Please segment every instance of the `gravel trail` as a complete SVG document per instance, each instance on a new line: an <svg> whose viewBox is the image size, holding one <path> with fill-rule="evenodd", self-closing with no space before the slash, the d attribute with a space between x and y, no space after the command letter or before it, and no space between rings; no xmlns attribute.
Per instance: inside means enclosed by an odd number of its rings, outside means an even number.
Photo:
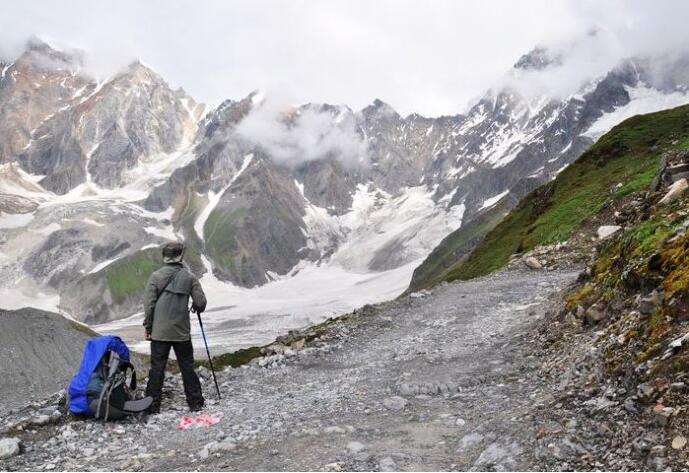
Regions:
<svg viewBox="0 0 689 473"><path fill-rule="evenodd" d="M295 353L288 351L247 367L225 370L218 375L224 398L216 403L211 379L203 384L209 404L206 413L223 413L224 419L215 426L181 431L174 427L185 412L179 379L175 376L168 377L162 415L105 425L90 421L67 421L22 432L25 453L8 460L5 466L11 469L243 470L519 470L544 468L537 457L538 412L553 400L553 392L537 374L540 362L531 349L533 328L555 301L548 298L575 279L577 273L569 271L539 272L509 271L472 281L443 285L429 294L419 294L364 309L329 326L323 335Z"/></svg>

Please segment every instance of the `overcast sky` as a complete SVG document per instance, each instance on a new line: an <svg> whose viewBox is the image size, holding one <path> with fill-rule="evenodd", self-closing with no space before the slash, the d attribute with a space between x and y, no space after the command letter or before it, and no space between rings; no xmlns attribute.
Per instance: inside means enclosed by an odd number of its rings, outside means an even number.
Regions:
<svg viewBox="0 0 689 473"><path fill-rule="evenodd" d="M403 113L417 112L432 116L461 112L474 99L503 75L519 57L537 44L563 43L585 34L593 26L605 33L605 61L613 62L617 56L676 48L689 42L686 24L689 13L689 1L506 0L454 1L432 0L402 0L330 1L326 0L170 1L119 0L115 2L80 0L66 2L26 0L3 3L0 25L0 55L11 56L31 33L62 47L75 47L87 51L89 68L95 75L108 76L137 56L156 70L172 85L184 87L195 99L214 105L227 98L241 98L255 89L278 94L294 103L315 102L346 103L357 110L379 97Z"/></svg>

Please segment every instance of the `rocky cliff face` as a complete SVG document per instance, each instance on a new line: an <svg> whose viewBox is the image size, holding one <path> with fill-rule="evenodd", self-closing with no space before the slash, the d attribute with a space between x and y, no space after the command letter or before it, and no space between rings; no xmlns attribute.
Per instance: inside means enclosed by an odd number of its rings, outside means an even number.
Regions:
<svg viewBox="0 0 689 473"><path fill-rule="evenodd" d="M27 45L27 50L15 60L0 64L0 164L15 160L18 155L29 147L33 136L38 127L70 102L81 96L90 92L95 86L94 82L80 74L81 60L78 55L57 51L37 39L31 39Z"/></svg>
<svg viewBox="0 0 689 473"><path fill-rule="evenodd" d="M589 147L598 134L636 103L648 103L648 93L683 101L681 66L666 67L668 78L660 80L642 60L627 61L565 98L532 97L513 84L491 90L463 115L431 118L414 114L404 117L379 99L358 112L344 106L313 104L271 111L270 102L255 93L241 100L228 100L203 116L203 108L181 90L173 90L155 72L137 61L106 82L98 83L81 72L78 54L55 51L43 43L32 43L22 56L3 66L0 82L0 160L1 226L2 286L10 298L39 288L60 293L60 307L92 323L136 313L142 282L155 264L152 247L168 239L185 239L191 270L237 285L251 287L296 274L307 265L333 266L357 273L391 271L420 261L446 236L499 204L503 213L538 183L551 179ZM512 75L540 73L567 60L538 49L518 60Z"/></svg>
<svg viewBox="0 0 689 473"><path fill-rule="evenodd" d="M181 90L174 91L154 72L139 62L135 62L108 82L98 85L85 97L78 96L68 101L35 129L31 136L31 143L17 158L27 172L46 176L39 182L43 187L58 194L64 194L80 184L91 182L100 187L110 189L123 187L136 178L134 168L161 155L170 154L191 142L203 109Z"/></svg>

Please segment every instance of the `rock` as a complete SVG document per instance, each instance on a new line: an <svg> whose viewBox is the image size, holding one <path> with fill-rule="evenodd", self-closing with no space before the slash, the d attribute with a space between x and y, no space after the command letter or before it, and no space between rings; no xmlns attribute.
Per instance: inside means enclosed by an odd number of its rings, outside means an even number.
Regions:
<svg viewBox="0 0 689 473"><path fill-rule="evenodd" d="M585 317L586 313L586 309L581 305L577 304L575 311L575 314L578 318L582 319Z"/></svg>
<svg viewBox="0 0 689 473"><path fill-rule="evenodd" d="M218 442L214 442L208 446L209 452L213 453L220 452L225 453L235 451L237 448L237 444L229 440Z"/></svg>
<svg viewBox="0 0 689 473"><path fill-rule="evenodd" d="M689 183L686 178L682 178L673 183L666 194L659 202L661 204L665 204L671 202L681 196L689 187Z"/></svg>
<svg viewBox="0 0 689 473"><path fill-rule="evenodd" d="M20 454L21 450L21 439L14 437L10 438L5 438L0 440L0 459L7 459L14 456Z"/></svg>
<svg viewBox="0 0 689 473"><path fill-rule="evenodd" d="M471 433L464 436L460 439L460 447L463 449L470 448L476 446L482 442L484 438L483 434L475 433Z"/></svg>
<svg viewBox="0 0 689 473"><path fill-rule="evenodd" d="M675 382L670 384L669 389L670 391L675 392L683 392L686 388L686 384L683 382Z"/></svg>
<svg viewBox="0 0 689 473"><path fill-rule="evenodd" d="M598 228L597 233L599 239L605 239L613 235L623 228L617 225L605 225Z"/></svg>
<svg viewBox="0 0 689 473"><path fill-rule="evenodd" d="M32 425L41 426L51 423L51 415L42 414L32 418L30 422Z"/></svg>
<svg viewBox="0 0 689 473"><path fill-rule="evenodd" d="M678 349L682 347L685 342L689 339L689 333L688 333L684 335L683 336L673 340L670 344L669 346L672 348Z"/></svg>
<svg viewBox="0 0 689 473"><path fill-rule="evenodd" d="M638 455L643 456L647 455L651 448L649 441L643 438L636 438L632 443L632 448Z"/></svg>
<svg viewBox="0 0 689 473"><path fill-rule="evenodd" d="M474 466L482 470L513 471L517 465L515 457L520 454L522 450L516 442L504 446L494 442L484 449L475 462Z"/></svg>
<svg viewBox="0 0 689 473"><path fill-rule="evenodd" d="M592 306L587 309L585 314L586 320L590 325L593 325L604 319L606 317L606 313L604 309L597 304L593 304Z"/></svg>
<svg viewBox="0 0 689 473"><path fill-rule="evenodd" d="M457 418L455 422L455 425L459 427L466 425L466 421L462 418Z"/></svg>
<svg viewBox="0 0 689 473"><path fill-rule="evenodd" d="M638 414L638 410L636 407L636 403L631 399L626 399L624 403L624 409L628 412L632 414Z"/></svg>
<svg viewBox="0 0 689 473"><path fill-rule="evenodd" d="M678 450L682 449L686 446L687 442L687 439L683 436L679 435L674 437L671 444L673 449Z"/></svg>
<svg viewBox="0 0 689 473"><path fill-rule="evenodd" d="M211 378L212 374L209 369L203 366L199 366L196 370L197 373L200 378L206 379L206 380Z"/></svg>
<svg viewBox="0 0 689 473"><path fill-rule="evenodd" d="M584 402L583 405L590 406L592 411L597 411L606 410L616 405L617 403L611 400L604 396L593 398L589 400Z"/></svg>
<svg viewBox="0 0 689 473"><path fill-rule="evenodd" d="M535 270L539 270L543 268L543 266L539 260L532 256L525 258L524 264L530 269Z"/></svg>
<svg viewBox="0 0 689 473"><path fill-rule="evenodd" d="M666 407L659 403L654 407L652 411L653 417L654 422L659 426L663 427L669 424L670 419L674 413L674 408Z"/></svg>
<svg viewBox="0 0 689 473"><path fill-rule="evenodd" d="M351 441L347 444L346 449L353 453L358 453L366 449L366 447L363 443L356 441Z"/></svg>
<svg viewBox="0 0 689 473"><path fill-rule="evenodd" d="M399 396L394 396L383 400L383 404L386 409L394 411L401 411L407 406L408 402L407 400Z"/></svg>
<svg viewBox="0 0 689 473"><path fill-rule="evenodd" d="M334 472L339 472L343 471L345 466L344 463L340 462L334 462L325 465L324 468L325 471Z"/></svg>
<svg viewBox="0 0 689 473"><path fill-rule="evenodd" d="M338 426L330 426L323 429L323 432L327 434L342 434L346 433L346 430Z"/></svg>
<svg viewBox="0 0 689 473"><path fill-rule="evenodd" d="M420 299L425 297L426 295L425 293L421 292L413 292L410 294L410 298L415 299Z"/></svg>
<svg viewBox="0 0 689 473"><path fill-rule="evenodd" d="M639 310L642 314L647 316L652 314L656 309L662 302L663 298L659 292L654 290L646 296L638 298L637 302Z"/></svg>
<svg viewBox="0 0 689 473"><path fill-rule="evenodd" d="M387 456L382 459L381 459L379 463L379 467L380 471L387 472L399 471L398 470L397 465L391 456Z"/></svg>
<svg viewBox="0 0 689 473"><path fill-rule="evenodd" d="M57 406L51 406L43 408L42 408L38 410L38 414L46 415L50 416L56 412L59 412L59 407Z"/></svg>
<svg viewBox="0 0 689 473"><path fill-rule="evenodd" d="M637 397L643 402L649 402L653 400L655 394L655 390L653 386L648 383L642 383L637 386Z"/></svg>
<svg viewBox="0 0 689 473"><path fill-rule="evenodd" d="M650 450L649 456L658 458L659 457L665 457L667 452L667 448L663 445L655 445L657 446L653 446Z"/></svg>

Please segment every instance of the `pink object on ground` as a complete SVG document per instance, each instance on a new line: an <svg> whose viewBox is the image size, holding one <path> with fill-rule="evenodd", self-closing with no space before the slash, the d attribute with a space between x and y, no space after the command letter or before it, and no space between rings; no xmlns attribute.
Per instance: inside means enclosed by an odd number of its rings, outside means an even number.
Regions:
<svg viewBox="0 0 689 473"><path fill-rule="evenodd" d="M185 430L191 427L199 428L200 427L206 427L214 425L220 422L223 418L223 414L215 414L213 415L204 414L193 417L185 416L182 418L177 426L178 430Z"/></svg>

